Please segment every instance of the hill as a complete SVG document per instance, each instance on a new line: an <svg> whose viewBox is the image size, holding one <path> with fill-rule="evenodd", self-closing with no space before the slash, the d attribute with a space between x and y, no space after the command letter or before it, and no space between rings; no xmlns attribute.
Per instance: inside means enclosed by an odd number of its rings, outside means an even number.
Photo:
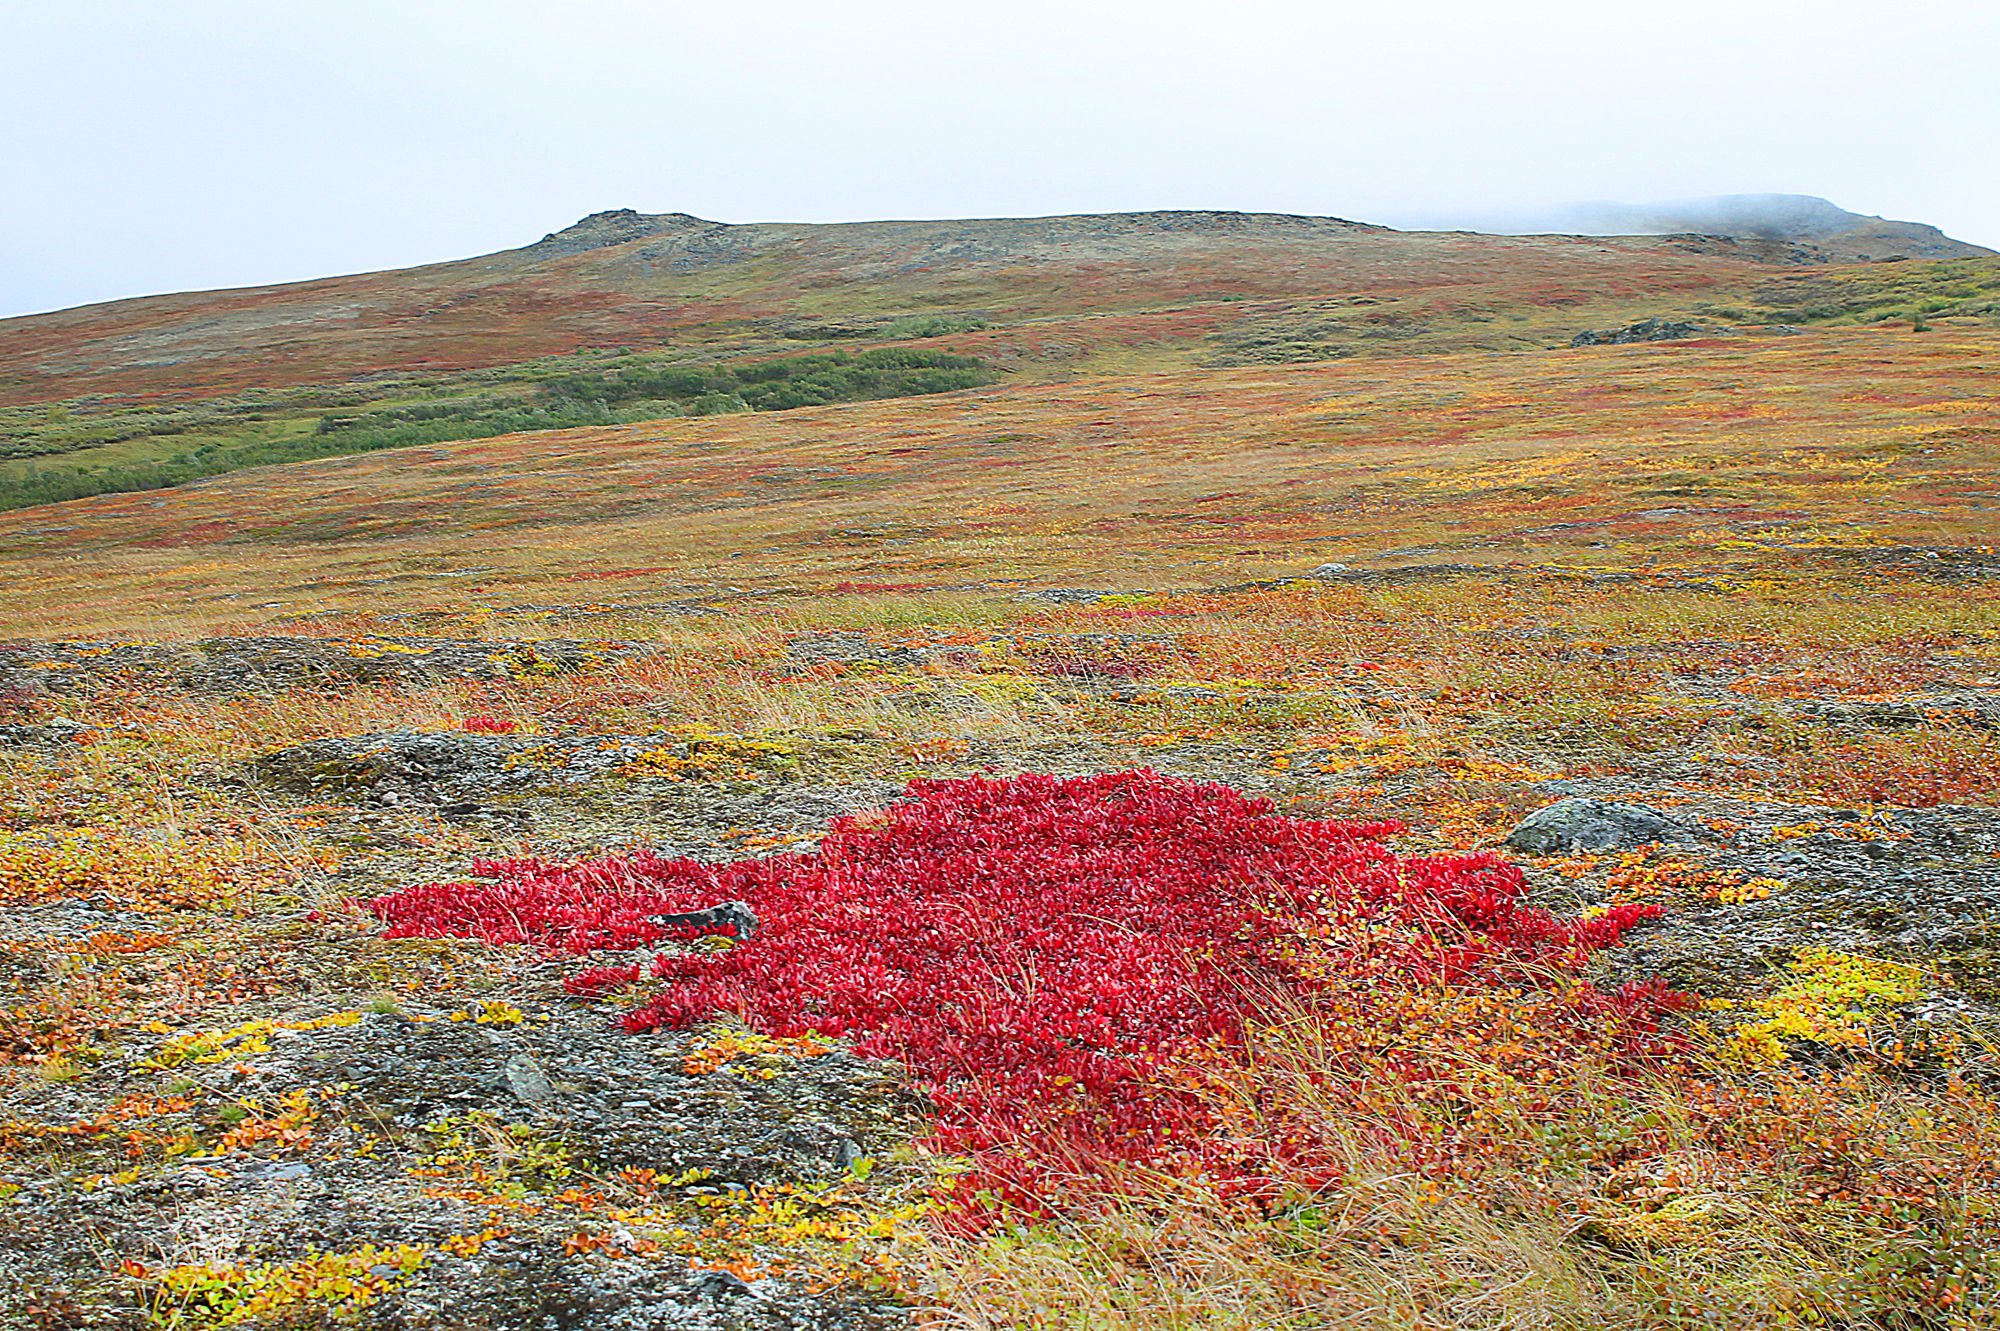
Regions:
<svg viewBox="0 0 2000 1331"><path fill-rule="evenodd" d="M513 432L957 389L1001 377L1033 383L1101 373L1455 352L1536 350L1651 318L1703 328L1982 315L1994 309L2000 271L1989 259L1842 270L1796 265L1795 243L1710 236L1588 237L1405 232L1329 218L1196 211L971 221L736 225L620 210L596 214L519 249L459 262L264 288L152 297L0 322L0 508L169 485L250 466Z"/></svg>
<svg viewBox="0 0 2000 1331"><path fill-rule="evenodd" d="M152 297L0 322L0 393L7 402L46 400L89 392L209 392L346 379L372 373L489 367L582 348L626 345L726 352L790 342L902 334L897 319L1045 325L1048 337L1119 315L1139 322L1097 338L1197 338L1272 312L1230 306L1336 296L1392 304L1435 294L1453 305L1516 301L1525 287L1541 302L1578 302L1604 287L1697 288L1714 284L1721 264L1654 242L1592 242L1408 233L1329 219L1222 213L1161 213L1021 220L731 225L620 210L595 215L518 250L426 267L246 290Z"/></svg>

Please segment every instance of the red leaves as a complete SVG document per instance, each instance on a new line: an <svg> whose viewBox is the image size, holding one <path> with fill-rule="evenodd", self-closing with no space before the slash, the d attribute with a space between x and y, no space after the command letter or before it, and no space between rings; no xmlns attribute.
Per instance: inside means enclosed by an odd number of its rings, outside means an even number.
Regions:
<svg viewBox="0 0 2000 1331"><path fill-rule="evenodd" d="M660 956L653 970L668 986L623 1020L630 1031L679 1027L725 1012L770 1035L851 1035L862 1054L906 1062L939 1106L935 1146L976 1157L982 1185L1018 1202L1031 1201L1046 1170L1122 1162L1202 1168L1211 1111L1193 1091L1168 1085L1175 1059L1240 1045L1245 1022L1276 992L1309 1001L1325 984L1542 988L1658 908L1625 905L1582 923L1523 906L1520 871L1493 856L1398 858L1376 840L1394 826L1297 820L1226 788L1131 771L1092 777L918 782L886 813L838 822L816 852L714 866L642 855L566 865L526 859L477 865L492 881L417 886L372 903L393 936L473 936L573 952L645 946L663 935L646 917L743 899L763 923L754 940L723 951ZM1642 1032L1664 1004L1657 992L1600 994L1578 983L1575 1021L1634 1015ZM604 994L636 979L634 966L589 969L569 981L573 993Z"/></svg>

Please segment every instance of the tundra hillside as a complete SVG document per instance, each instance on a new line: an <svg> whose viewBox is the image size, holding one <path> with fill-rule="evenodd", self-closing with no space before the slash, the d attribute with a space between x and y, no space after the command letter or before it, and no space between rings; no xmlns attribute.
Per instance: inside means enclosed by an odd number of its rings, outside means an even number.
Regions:
<svg viewBox="0 0 2000 1331"><path fill-rule="evenodd" d="M614 212L503 256L284 288L163 297L1 323L0 562L0 1325L24 1327L1975 1327L2000 1319L2000 548L2000 259L1839 260L1806 237L1484 237L1231 213L771 228Z"/></svg>

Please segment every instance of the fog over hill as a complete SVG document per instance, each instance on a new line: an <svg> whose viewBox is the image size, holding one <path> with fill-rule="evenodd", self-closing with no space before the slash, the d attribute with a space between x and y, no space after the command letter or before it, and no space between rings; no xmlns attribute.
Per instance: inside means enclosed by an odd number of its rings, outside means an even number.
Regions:
<svg viewBox="0 0 2000 1331"><path fill-rule="evenodd" d="M1817 196L1790 194L1738 194L1640 204L1594 201L1541 210L1469 215L1455 220L1470 229L1497 234L1654 235L1666 234L1705 234L1766 241L1802 242L1811 245L1828 263L1894 259L1944 259L1994 256L1996 251L1949 237L1935 226L1851 212Z"/></svg>

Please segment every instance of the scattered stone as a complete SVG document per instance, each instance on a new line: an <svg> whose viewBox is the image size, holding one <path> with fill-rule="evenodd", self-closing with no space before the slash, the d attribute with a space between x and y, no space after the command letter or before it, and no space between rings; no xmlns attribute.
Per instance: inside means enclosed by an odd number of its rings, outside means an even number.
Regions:
<svg viewBox="0 0 2000 1331"><path fill-rule="evenodd" d="M710 1270L702 1273L693 1286L700 1293L714 1297L731 1298L747 1296L752 1293L751 1284L726 1271Z"/></svg>
<svg viewBox="0 0 2000 1331"><path fill-rule="evenodd" d="M144 929L156 923L156 917L142 911L124 910L96 902L71 899L60 899L46 902L12 904L0 911L0 943L47 944L80 940L95 934Z"/></svg>
<svg viewBox="0 0 2000 1331"><path fill-rule="evenodd" d="M265 755L251 765L253 776L270 787L353 808L354 836L370 837L390 812L417 811L514 834L545 826L573 847L645 844L664 856L689 855L699 859L736 858L741 841L765 835L798 850L817 840L830 820L879 807L901 795L901 784L876 780L817 782L802 777L793 754L750 746L733 748L727 736L536 736L394 731L308 742Z"/></svg>
<svg viewBox="0 0 2000 1331"><path fill-rule="evenodd" d="M1426 563L1382 568L1363 568L1336 562L1319 565L1303 576L1317 581L1366 586L1391 586L1469 578L1505 578L1510 575L1507 569L1455 562ZM1296 576L1250 583L1223 589L1230 592L1283 586L1298 581ZM1436 552L1432 551L1391 551L1372 557L1378 559L1406 557Z"/></svg>
<svg viewBox="0 0 2000 1331"><path fill-rule="evenodd" d="M532 1054L522 1051L511 1055L505 1066L505 1078L509 1088L517 1098L531 1105L538 1105L548 1100L554 1093L552 1085L539 1063Z"/></svg>
<svg viewBox="0 0 2000 1331"><path fill-rule="evenodd" d="M860 633L823 633L803 636L786 643L786 655L793 673L808 673L813 667L829 663L887 668L917 669L941 658L962 660L967 655L962 647L940 649L921 646L879 646Z"/></svg>
<svg viewBox="0 0 2000 1331"><path fill-rule="evenodd" d="M1144 592L1080 588L1062 588L1029 589L1015 592L1014 600L1027 603L1057 605L1094 604L1112 596L1125 595L1144 595Z"/></svg>
<svg viewBox="0 0 2000 1331"><path fill-rule="evenodd" d="M238 1048L227 1071L196 1064L161 1073L143 1064L174 1036L126 1049L71 1082L38 1082L10 1107L40 1120L76 1114L79 1088L98 1096L167 1086L171 1077L220 1078L262 1099L307 1091L322 1110L309 1146L279 1146L277 1159L231 1151L190 1156L146 1177L88 1188L36 1184L11 1192L0 1227L10 1260L0 1271L0 1309L51 1287L51 1273L97 1272L98 1245L155 1257L177 1237L206 1236L217 1260L271 1260L404 1241L431 1253L418 1270L383 1294L372 1325L457 1331L512 1331L539 1326L859 1331L907 1324L908 1310L882 1294L820 1288L801 1276L720 1282L613 1229L613 1250L577 1255L568 1242L587 1221L552 1197L570 1185L568 1170L656 1170L663 1179L704 1170L711 1192L834 1180L858 1153L882 1158L920 1127L924 1105L895 1068L836 1047L820 1055L758 1059L754 1081L728 1070L688 1071L689 1056L723 1033L714 1029L633 1036L597 1011L568 1003L552 991L552 1010L498 1024L444 1011L356 1014L357 1019L302 1029L282 1026ZM509 1233L468 1252L452 1253L446 1240L478 1231L491 1215L426 1170L462 1168L437 1152L471 1153L531 1192L535 1203L508 1214ZM101 1176L127 1168L123 1137L78 1139L76 1168ZM662 1182L662 1201L694 1195ZM535 1161L552 1162L557 1172L537 1175Z"/></svg>
<svg viewBox="0 0 2000 1331"><path fill-rule="evenodd" d="M1985 690L1965 690L1956 692L1914 695L1896 699L1861 701L1831 700L1807 700L1792 704L1788 709L1795 716L1835 724L1856 724L1878 729L1908 729L1926 726L1957 724L1984 730L2000 730L2000 692Z"/></svg>
<svg viewBox="0 0 2000 1331"><path fill-rule="evenodd" d="M1875 839L1857 840L1851 832L1853 811L1810 806L1714 801L1705 807L1744 827L1701 856L1705 868L1778 881L1770 893L1734 903L1687 897L1674 902L1664 918L1635 932L1603 959L1608 982L1658 978L1704 996L1758 992L1806 946L1895 960L1919 959L1945 977L1946 1008L1933 1004L1932 1025L1948 1017L1974 1031L1973 1045L1988 1048L2000 1026L2000 909L2000 875L1991 870L2000 852L2000 810L1968 806L1877 811L1881 831ZM1819 828L1807 835L1771 836L1779 828Z"/></svg>
<svg viewBox="0 0 2000 1331"><path fill-rule="evenodd" d="M502 790L532 785L582 785L640 757L651 745L645 737L543 737L444 732L389 731L309 742L271 753L256 763L257 774L272 784L292 792L318 796L369 793L376 803L398 804L397 792L412 793L427 803L452 806L476 805L463 794L468 788Z"/></svg>
<svg viewBox="0 0 2000 1331"><path fill-rule="evenodd" d="M58 716L41 725L27 724L0 725L0 746L26 746L30 745L87 742L97 734L99 728L89 724Z"/></svg>
<svg viewBox="0 0 2000 1331"><path fill-rule="evenodd" d="M641 644L566 640L465 640L399 636L340 639L285 637L230 637L175 644L118 642L0 643L0 690L26 696L69 693L101 684L133 684L205 693L273 693L299 687L335 688L386 682L422 683L456 679L493 680L572 673L646 655L653 649Z"/></svg>

